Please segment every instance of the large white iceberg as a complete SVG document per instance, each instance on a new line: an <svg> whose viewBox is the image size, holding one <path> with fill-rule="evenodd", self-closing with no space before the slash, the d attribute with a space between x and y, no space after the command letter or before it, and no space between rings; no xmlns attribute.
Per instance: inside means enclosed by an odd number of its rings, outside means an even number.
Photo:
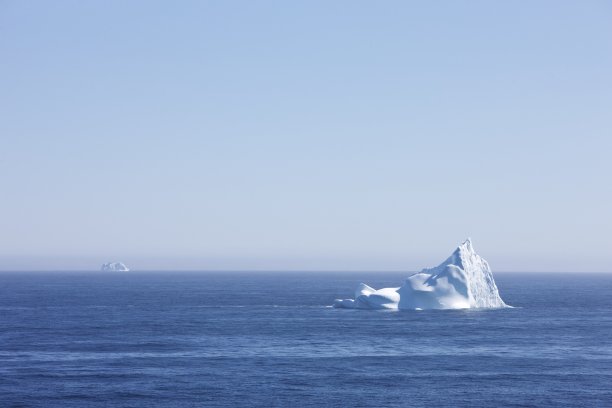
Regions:
<svg viewBox="0 0 612 408"><path fill-rule="evenodd" d="M103 271L129 271L129 268L124 264L120 262L115 262L113 263L106 263L102 264L101 269Z"/></svg>
<svg viewBox="0 0 612 408"><path fill-rule="evenodd" d="M454 251L450 257L435 268L428 268L407 278L403 286L396 288L385 288L377 290L361 283L356 290L354 299L338 299L334 301L334 307L341 308L370 309L406 309L413 310L436 309L498 308L508 307L501 298L490 268L487 262L476 253L469 238Z"/></svg>

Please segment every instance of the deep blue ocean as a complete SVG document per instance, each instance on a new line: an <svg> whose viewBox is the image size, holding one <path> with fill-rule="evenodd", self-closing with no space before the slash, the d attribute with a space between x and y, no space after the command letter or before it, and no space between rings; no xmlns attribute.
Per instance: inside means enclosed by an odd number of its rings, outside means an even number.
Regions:
<svg viewBox="0 0 612 408"><path fill-rule="evenodd" d="M612 407L612 274L494 274L503 299L516 308L500 310L434 311L383 311L345 310L329 308L335 298L348 298L361 280L375 287L400 286L406 274L392 273L251 273L69 272L0 273L0 407L437 407Z"/></svg>

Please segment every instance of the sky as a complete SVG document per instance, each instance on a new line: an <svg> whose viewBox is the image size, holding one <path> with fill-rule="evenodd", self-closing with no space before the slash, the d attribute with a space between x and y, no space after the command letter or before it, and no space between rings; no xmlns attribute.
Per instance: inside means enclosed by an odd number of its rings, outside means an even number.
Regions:
<svg viewBox="0 0 612 408"><path fill-rule="evenodd" d="M102 262L123 261L134 269L414 271L440 262L468 236L495 271L535 271L612 272L612 3L605 1L290 1L5 1L0 1L0 270L97 270Z"/></svg>

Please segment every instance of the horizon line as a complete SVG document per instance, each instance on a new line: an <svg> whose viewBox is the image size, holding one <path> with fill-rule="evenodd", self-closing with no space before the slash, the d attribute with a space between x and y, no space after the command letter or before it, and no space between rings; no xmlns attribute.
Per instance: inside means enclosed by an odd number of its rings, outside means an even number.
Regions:
<svg viewBox="0 0 612 408"><path fill-rule="evenodd" d="M316 269L311 270L305 269L201 269L131 269L128 271L105 271L98 269L0 269L0 273L56 273L60 272L67 273L92 273L96 272L119 275L120 274L156 272L166 272L179 273L183 272L198 273L390 273L399 273L414 274L422 271L394 270L375 270L371 269L367 270L331 269L330 270ZM562 271L554 271L536 270L532 271L524 270L500 270L492 272L495 274L510 274L514 273L519 274L539 273L546 274L610 274L612 271L572 271L568 270Z"/></svg>

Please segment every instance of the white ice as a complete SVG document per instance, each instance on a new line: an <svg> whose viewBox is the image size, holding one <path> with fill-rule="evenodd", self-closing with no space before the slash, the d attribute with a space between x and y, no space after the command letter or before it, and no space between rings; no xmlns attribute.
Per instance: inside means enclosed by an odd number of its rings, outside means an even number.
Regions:
<svg viewBox="0 0 612 408"><path fill-rule="evenodd" d="M490 268L487 262L475 253L470 239L466 239L453 253L449 258L436 267L425 269L407 278L403 286L396 288L385 288L376 290L362 283L356 290L354 299L338 299L334 301L334 306L338 308L371 309L406 309L413 310L436 309L498 308L508 307L500 296Z"/></svg>
<svg viewBox="0 0 612 408"><path fill-rule="evenodd" d="M103 271L129 271L129 268L124 264L120 262L115 262L113 263L106 263L102 264L101 269Z"/></svg>

